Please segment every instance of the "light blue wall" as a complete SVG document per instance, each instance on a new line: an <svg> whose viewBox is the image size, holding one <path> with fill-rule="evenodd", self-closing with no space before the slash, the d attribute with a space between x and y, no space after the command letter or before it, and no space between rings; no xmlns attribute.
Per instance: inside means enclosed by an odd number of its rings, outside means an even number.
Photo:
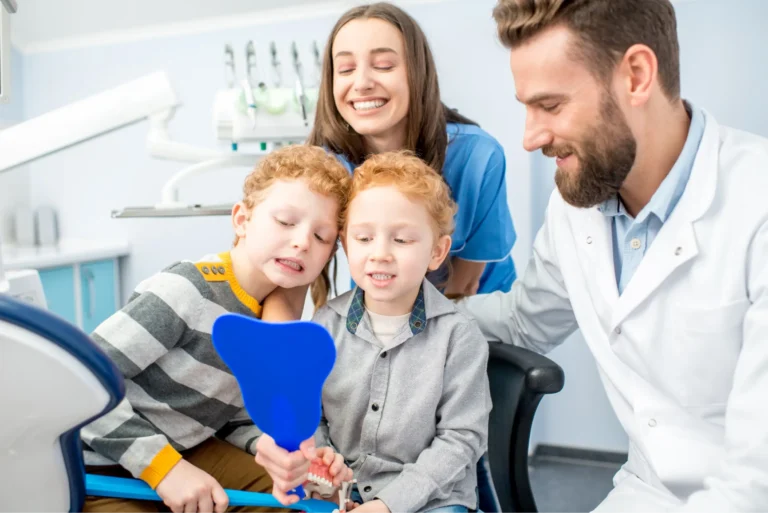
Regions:
<svg viewBox="0 0 768 513"><path fill-rule="evenodd" d="M764 92L768 77L768 33L764 30L768 17L768 3L763 0L690 0L676 3L681 54L681 79L683 96L710 112L720 123L768 136L768 99ZM577 334L550 355L565 369L566 385L562 393L544 399L534 423L532 436L534 444L538 442L626 451L626 437L608 403L593 360L581 336ZM545 209L553 188L554 164L538 152L531 155L532 232L536 233L543 222Z"/></svg>
<svg viewBox="0 0 768 513"><path fill-rule="evenodd" d="M13 242L15 235L12 228L13 222L12 216L15 209L19 207L25 207L29 205L30 197L30 180L26 166L21 166L10 171L0 172L0 241ZM25 56L12 45L11 50L11 89L9 103L0 104L0 130L6 127L20 122L25 119L24 106L24 86L23 73Z"/></svg>
<svg viewBox="0 0 768 513"><path fill-rule="evenodd" d="M24 87L23 78L23 63L24 57L13 45L11 48L11 91L10 102L0 104L0 127L19 122L24 119L23 104Z"/></svg>
<svg viewBox="0 0 768 513"><path fill-rule="evenodd" d="M719 122L768 137L768 97L765 93L765 86L768 81L768 35L765 28L768 21L768 2L761 0L731 0L727 2L715 0L682 3L677 7L681 45L681 70L682 90L685 97L707 109Z"/></svg>

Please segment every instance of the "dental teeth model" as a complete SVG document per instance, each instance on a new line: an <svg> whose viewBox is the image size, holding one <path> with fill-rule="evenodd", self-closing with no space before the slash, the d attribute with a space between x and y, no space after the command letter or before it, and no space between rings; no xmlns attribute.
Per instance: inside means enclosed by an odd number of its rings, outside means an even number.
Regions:
<svg viewBox="0 0 768 513"><path fill-rule="evenodd" d="M336 489L332 482L333 479L329 471L329 469L319 457L311 462L308 475L308 481L303 485L308 494L315 492L325 498L329 498L335 493Z"/></svg>
<svg viewBox="0 0 768 513"><path fill-rule="evenodd" d="M307 483L306 481L303 486L309 498L314 491L322 497L326 499L332 497L338 489L333 484L333 478L330 473L329 468L319 457L310 464ZM344 513L346 510L346 503L350 501L352 485L356 480L341 482L339 498L339 508L332 513Z"/></svg>

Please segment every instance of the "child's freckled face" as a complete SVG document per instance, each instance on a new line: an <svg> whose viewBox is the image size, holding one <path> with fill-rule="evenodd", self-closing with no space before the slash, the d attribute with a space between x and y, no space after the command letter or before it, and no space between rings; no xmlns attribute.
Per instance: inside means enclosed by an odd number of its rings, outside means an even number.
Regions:
<svg viewBox="0 0 768 513"><path fill-rule="evenodd" d="M313 192L303 180L278 180L262 193L261 200L253 208L247 221L238 229L238 233L246 247L250 262L263 272L270 281L279 287L290 288L309 284L318 276L336 248L338 205L333 198Z"/></svg>
<svg viewBox="0 0 768 513"><path fill-rule="evenodd" d="M349 206L345 239L345 247L352 277L366 293L366 306L377 313L388 315L400 315L410 311L417 291L427 271L435 267L435 236L432 219L423 204L412 200L393 186L378 186L363 191L357 194Z"/></svg>

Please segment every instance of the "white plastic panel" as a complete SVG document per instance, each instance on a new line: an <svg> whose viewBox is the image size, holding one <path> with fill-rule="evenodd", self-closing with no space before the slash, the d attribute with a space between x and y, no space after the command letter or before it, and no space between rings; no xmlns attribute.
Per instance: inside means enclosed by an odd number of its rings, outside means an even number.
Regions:
<svg viewBox="0 0 768 513"><path fill-rule="evenodd" d="M0 321L0 511L69 511L69 482L59 442L61 435L104 409L109 402L109 395L92 373L81 363L60 347L41 337L4 321Z"/></svg>

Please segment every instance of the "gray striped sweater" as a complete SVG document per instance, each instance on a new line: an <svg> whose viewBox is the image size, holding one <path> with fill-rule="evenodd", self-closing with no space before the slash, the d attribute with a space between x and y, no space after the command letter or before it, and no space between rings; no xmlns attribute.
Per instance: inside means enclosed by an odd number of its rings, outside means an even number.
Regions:
<svg viewBox="0 0 768 513"><path fill-rule="evenodd" d="M213 348L210 331L216 318L228 311L260 318L262 306L240 287L234 277L228 252L207 257L196 263L188 261L176 263L139 284L126 306L103 322L92 334L92 339L115 363L125 378L126 398L112 411L82 429L81 434L85 447L85 462L89 465L120 465L154 488L181 458L179 452L196 446L214 435L253 454L255 441L260 434L248 415L236 380Z"/></svg>

